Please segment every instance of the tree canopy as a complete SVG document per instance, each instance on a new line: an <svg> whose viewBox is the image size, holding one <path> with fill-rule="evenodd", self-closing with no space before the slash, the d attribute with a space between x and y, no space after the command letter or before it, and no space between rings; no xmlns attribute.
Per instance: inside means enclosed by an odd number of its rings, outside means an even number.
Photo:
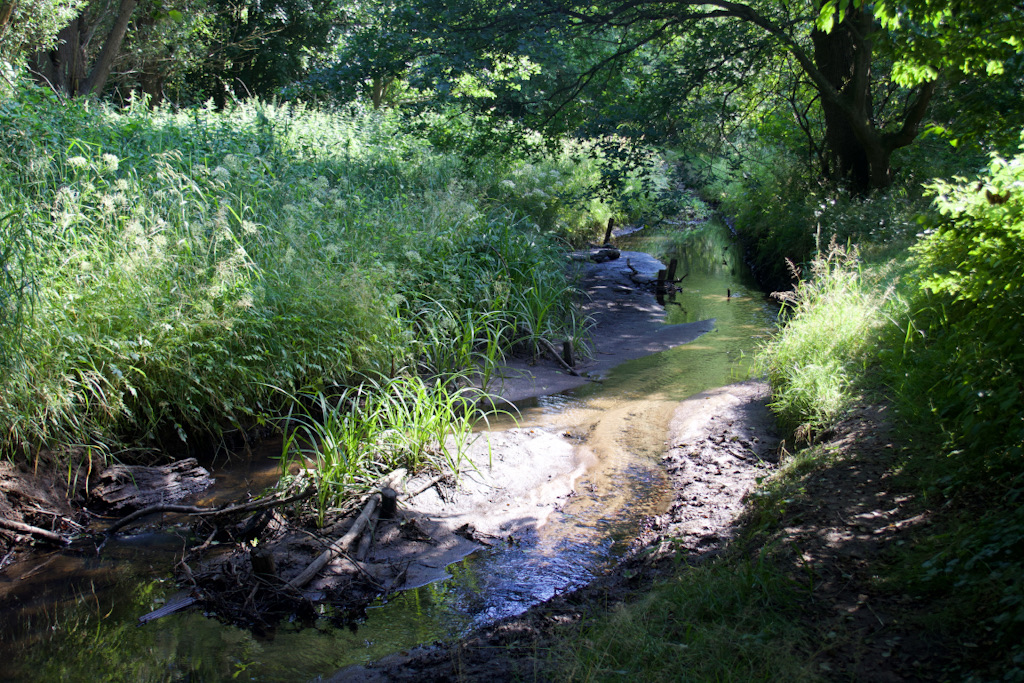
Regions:
<svg viewBox="0 0 1024 683"><path fill-rule="evenodd" d="M803 94L792 104L807 113L809 97L822 121L821 174L860 193L892 183L891 154L916 139L941 79L953 74L996 74L1020 50L1024 12L1017 4L991 0L951 3L919 1L896 4L835 0L827 2L738 2L602 0L598 2L551 0L535 3L508 3L485 0L424 1L390 9L384 20L361 34L359 58L346 60L345 65L362 64L366 75L410 73L411 81L443 94L456 92L459 81L469 75L487 82L486 94L478 104L488 114L521 119L533 127L563 131L583 126L613 130L652 141L679 133L670 112L698 88L718 89L720 105L732 91L753 88L784 59L790 67L784 90ZM510 77L507 65L519 60L540 66Z"/></svg>

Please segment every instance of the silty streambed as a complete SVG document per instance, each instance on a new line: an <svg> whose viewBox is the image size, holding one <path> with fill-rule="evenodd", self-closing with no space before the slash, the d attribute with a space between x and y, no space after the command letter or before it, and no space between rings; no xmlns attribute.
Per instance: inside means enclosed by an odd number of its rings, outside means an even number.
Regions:
<svg viewBox="0 0 1024 683"><path fill-rule="evenodd" d="M257 636L194 611L179 613L137 628L138 617L154 609L177 590L168 572L187 541L172 532L137 534L108 545L100 557L51 554L31 568L9 567L0 577L0 672L9 680L227 680L293 681L313 679L347 665L374 659L422 642L454 637L477 625L519 612L557 592L577 587L611 566L627 545L646 516L661 512L668 499L659 463L669 418L677 402L699 391L733 382L745 374L744 361L773 321L774 310L756 290L725 227L713 221L698 231L665 230L629 235L627 248L648 251L664 261L679 258L680 291L664 298L670 324L715 318L715 329L693 343L621 365L599 383L590 384L570 394L542 397L521 408L519 427L556 431L576 436L595 464L576 485L576 494L544 526L512 543L474 554L449 567L450 579L404 592L369 610L367 619L355 629L337 629L327 624L281 624L274 633ZM252 459L219 473L216 497L236 497L247 488L258 492L276 477L275 445L270 443ZM492 430L512 426L492 423Z"/></svg>

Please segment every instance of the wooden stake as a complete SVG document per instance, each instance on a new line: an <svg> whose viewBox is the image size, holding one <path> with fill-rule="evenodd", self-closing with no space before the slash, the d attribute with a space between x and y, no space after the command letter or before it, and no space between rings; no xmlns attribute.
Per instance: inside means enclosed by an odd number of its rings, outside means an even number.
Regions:
<svg viewBox="0 0 1024 683"><path fill-rule="evenodd" d="M608 224L605 235L603 243L605 245L611 245L611 239L614 226L614 218L609 218Z"/></svg>

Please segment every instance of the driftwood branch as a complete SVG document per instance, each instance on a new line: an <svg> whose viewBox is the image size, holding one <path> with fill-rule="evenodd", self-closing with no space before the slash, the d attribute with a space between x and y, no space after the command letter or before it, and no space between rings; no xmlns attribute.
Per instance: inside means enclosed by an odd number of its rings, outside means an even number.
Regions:
<svg viewBox="0 0 1024 683"><path fill-rule="evenodd" d="M308 498L313 494L315 487L307 486L303 491L288 497L282 498L275 496L259 499L246 503L215 507L205 507L188 505L162 504L153 505L137 511L115 522L104 534L109 538L121 529L132 524L142 517L157 513L174 513L201 516L222 515L251 512L287 504Z"/></svg>
<svg viewBox="0 0 1024 683"><path fill-rule="evenodd" d="M70 543L70 540L54 532L20 522L0 517L0 527L21 533L28 534L57 545L66 545Z"/></svg>
<svg viewBox="0 0 1024 683"><path fill-rule="evenodd" d="M411 500L443 480L445 476L440 474L432 477L416 489L407 493L401 497L405 500Z"/></svg>
<svg viewBox="0 0 1024 683"><path fill-rule="evenodd" d="M313 578L333 559L340 554L347 552L349 548L369 522L381 497L377 494L373 494L368 500L359 516L348 531L339 539L333 543L325 550L300 574L287 583L290 588L301 589Z"/></svg>

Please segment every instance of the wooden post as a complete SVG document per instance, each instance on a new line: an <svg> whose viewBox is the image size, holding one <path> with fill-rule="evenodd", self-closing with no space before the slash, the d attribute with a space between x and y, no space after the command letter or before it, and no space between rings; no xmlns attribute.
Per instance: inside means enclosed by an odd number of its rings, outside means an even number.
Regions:
<svg viewBox="0 0 1024 683"><path fill-rule="evenodd" d="M393 518L397 511L397 504L398 494L393 488L387 487L381 490L382 501L380 514L382 518L387 519Z"/></svg>
<svg viewBox="0 0 1024 683"><path fill-rule="evenodd" d="M253 573L257 576L265 578L277 578L276 563L273 553L268 548L256 548L251 551L250 557Z"/></svg>
<svg viewBox="0 0 1024 683"><path fill-rule="evenodd" d="M667 279L669 282L674 283L676 280L676 274L678 263L678 259L673 257L670 261L668 270Z"/></svg>
<svg viewBox="0 0 1024 683"><path fill-rule="evenodd" d="M614 226L614 218L609 218L607 227L603 243L605 245L611 245L611 239Z"/></svg>
<svg viewBox="0 0 1024 683"><path fill-rule="evenodd" d="M564 340L562 346L562 358L565 364L571 368L575 366L573 356L573 346L571 340Z"/></svg>

